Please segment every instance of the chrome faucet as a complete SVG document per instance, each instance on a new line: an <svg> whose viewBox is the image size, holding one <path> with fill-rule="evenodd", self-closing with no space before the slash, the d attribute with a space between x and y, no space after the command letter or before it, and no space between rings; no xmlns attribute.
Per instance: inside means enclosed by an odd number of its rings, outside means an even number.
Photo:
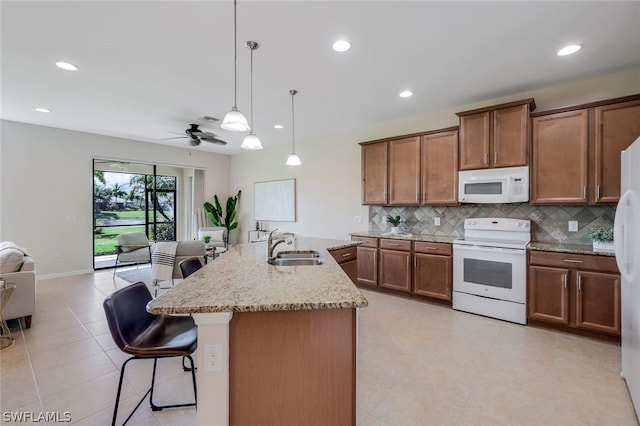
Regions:
<svg viewBox="0 0 640 426"><path fill-rule="evenodd" d="M279 244L284 243L288 244L288 245L292 244L292 240L288 238L286 239L279 239L275 241L273 241L273 235L278 229L276 228L269 233L267 243L267 259L273 259L273 254L275 249Z"/></svg>

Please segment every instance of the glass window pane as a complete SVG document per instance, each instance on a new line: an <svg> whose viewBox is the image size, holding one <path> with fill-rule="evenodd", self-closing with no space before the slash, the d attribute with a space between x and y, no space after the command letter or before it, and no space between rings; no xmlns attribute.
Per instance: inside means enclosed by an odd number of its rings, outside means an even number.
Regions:
<svg viewBox="0 0 640 426"><path fill-rule="evenodd" d="M491 182L489 183L465 183L465 194L502 194L502 182Z"/></svg>
<svg viewBox="0 0 640 426"><path fill-rule="evenodd" d="M500 262L474 259L464 258L464 274L463 278L465 282L474 283L501 288L512 289L512 263Z"/></svg>

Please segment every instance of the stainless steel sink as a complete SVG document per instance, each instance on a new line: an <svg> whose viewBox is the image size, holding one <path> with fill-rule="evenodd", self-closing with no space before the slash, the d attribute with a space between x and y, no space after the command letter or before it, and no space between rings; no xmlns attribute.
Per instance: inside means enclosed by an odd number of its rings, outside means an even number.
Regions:
<svg viewBox="0 0 640 426"><path fill-rule="evenodd" d="M297 257L281 258L277 257L268 260L268 263L277 266L294 266L317 265L321 265L325 262L321 257Z"/></svg>
<svg viewBox="0 0 640 426"><path fill-rule="evenodd" d="M311 259L320 258L319 252L312 250L300 250L298 251L281 251L276 254L275 259Z"/></svg>

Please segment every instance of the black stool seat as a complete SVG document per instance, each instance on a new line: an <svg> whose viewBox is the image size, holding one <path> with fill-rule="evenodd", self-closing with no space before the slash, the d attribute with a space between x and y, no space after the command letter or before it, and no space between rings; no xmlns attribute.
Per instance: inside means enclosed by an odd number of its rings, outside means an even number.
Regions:
<svg viewBox="0 0 640 426"><path fill-rule="evenodd" d="M163 406L154 405L153 396L157 359L168 357L184 357L190 360L191 368L185 368L183 359L183 368L187 371L191 371L194 391L194 397L197 402L197 395L194 361L191 356L197 348L197 327L191 317L160 315L154 315L146 312L146 306L152 299L151 294L143 282L138 282L114 292L105 299L103 305L111 335L117 347L124 352L133 356L123 363L117 392L112 424L115 425L126 364L133 359L154 359L154 365L151 386L123 424L125 425L149 393L151 409L155 411L165 408L195 406L196 402L191 403Z"/></svg>
<svg viewBox="0 0 640 426"><path fill-rule="evenodd" d="M191 257L193 258L186 259L180 262L179 265L183 278L187 278L187 277L203 267L202 263L201 263L199 258L195 257Z"/></svg>

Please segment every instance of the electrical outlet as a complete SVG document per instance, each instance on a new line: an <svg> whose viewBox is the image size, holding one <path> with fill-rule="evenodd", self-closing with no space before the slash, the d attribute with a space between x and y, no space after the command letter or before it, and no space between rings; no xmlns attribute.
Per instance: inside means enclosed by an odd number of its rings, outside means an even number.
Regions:
<svg viewBox="0 0 640 426"><path fill-rule="evenodd" d="M223 350L221 344L206 344L205 347L205 371L212 372L217 372L222 371L222 354Z"/></svg>
<svg viewBox="0 0 640 426"><path fill-rule="evenodd" d="M357 215L359 216L354 216L353 218L353 222L356 223L360 223L361 221L361 216Z"/></svg>
<svg viewBox="0 0 640 426"><path fill-rule="evenodd" d="M441 222L440 224L440 217L435 217L434 220L434 226L440 226Z"/></svg>
<svg viewBox="0 0 640 426"><path fill-rule="evenodd" d="M384 216L382 218L382 223L385 224L387 223L387 218L388 217Z"/></svg>
<svg viewBox="0 0 640 426"><path fill-rule="evenodd" d="M58 249L54 251L54 257L57 258L61 258L63 256L62 252L63 251Z"/></svg>
<svg viewBox="0 0 640 426"><path fill-rule="evenodd" d="M568 231L571 232L577 232L578 230L578 221L568 221Z"/></svg>

